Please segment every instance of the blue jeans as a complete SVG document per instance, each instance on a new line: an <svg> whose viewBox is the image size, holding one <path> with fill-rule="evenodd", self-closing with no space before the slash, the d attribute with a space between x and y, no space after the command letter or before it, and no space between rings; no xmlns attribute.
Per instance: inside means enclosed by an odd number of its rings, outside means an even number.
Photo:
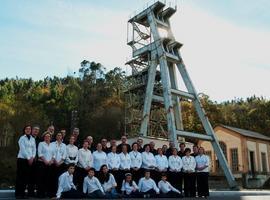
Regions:
<svg viewBox="0 0 270 200"><path fill-rule="evenodd" d="M105 192L105 194L106 198L111 199L115 198L119 198L119 194L117 192L115 188L114 188L109 192Z"/></svg>

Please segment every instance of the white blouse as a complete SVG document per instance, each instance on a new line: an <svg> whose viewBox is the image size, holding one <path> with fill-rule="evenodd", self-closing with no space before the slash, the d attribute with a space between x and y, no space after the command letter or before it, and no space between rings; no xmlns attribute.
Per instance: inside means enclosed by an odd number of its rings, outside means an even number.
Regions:
<svg viewBox="0 0 270 200"><path fill-rule="evenodd" d="M124 154L123 152L119 154L120 160L120 169L130 169L131 163L131 159L128 153Z"/></svg>
<svg viewBox="0 0 270 200"><path fill-rule="evenodd" d="M170 169L168 170L173 171L175 171L180 172L183 166L182 160L180 156L176 156L172 155L169 157L169 167Z"/></svg>
<svg viewBox="0 0 270 200"><path fill-rule="evenodd" d="M142 157L141 153L137 151L138 152L132 151L128 154L130 155L131 163L131 168L141 168L142 162Z"/></svg>
<svg viewBox="0 0 270 200"><path fill-rule="evenodd" d="M158 182L158 186L161 192L165 194L171 191L176 192L180 194L180 191L175 188L167 181L164 181L162 180Z"/></svg>
<svg viewBox="0 0 270 200"><path fill-rule="evenodd" d="M154 156L151 152L147 153L148 152L143 152L142 155L142 168L147 169L153 169L150 167L156 167L156 160Z"/></svg>
<svg viewBox="0 0 270 200"><path fill-rule="evenodd" d="M112 153L107 154L107 158L108 166L109 169L115 169L113 168L119 169L120 165L120 159L119 154L111 152Z"/></svg>
<svg viewBox="0 0 270 200"><path fill-rule="evenodd" d="M78 160L78 147L74 145L68 144L66 147L66 151L67 155L66 157L65 164L69 164L72 163L77 164Z"/></svg>
<svg viewBox="0 0 270 200"><path fill-rule="evenodd" d="M85 168L94 166L93 165L93 157L91 151L87 149L81 148L80 150L79 148L78 155L78 167Z"/></svg>
<svg viewBox="0 0 270 200"><path fill-rule="evenodd" d="M116 187L117 185L117 184L113 175L111 173L109 174L109 178L108 182L104 182L102 185L103 188L105 192L112 190L111 189Z"/></svg>
<svg viewBox="0 0 270 200"><path fill-rule="evenodd" d="M31 135L29 140L26 135L22 135L24 136L21 136L18 142L19 146L19 152L17 157L19 158L26 159L34 158L36 155L36 145L35 140Z"/></svg>
<svg viewBox="0 0 270 200"><path fill-rule="evenodd" d="M139 189L136 183L134 182L136 181L132 181L132 185L131 186L128 182L127 183L124 179L122 183L121 191L127 193L125 194L129 195L134 191L132 190L137 190Z"/></svg>
<svg viewBox="0 0 270 200"><path fill-rule="evenodd" d="M54 158L54 148L52 144L52 143L47 144L44 140L43 142L40 142L38 146L38 156L40 157L44 157L45 160L49 162L50 161Z"/></svg>
<svg viewBox="0 0 270 200"><path fill-rule="evenodd" d="M194 157L192 156L186 157L188 156L184 156L182 159L183 164L183 168L184 172L187 171L195 172L196 163Z"/></svg>
<svg viewBox="0 0 270 200"><path fill-rule="evenodd" d="M168 166L168 160L166 156L162 155L163 156L157 155L155 156L157 168L161 171L167 170Z"/></svg>
<svg viewBox="0 0 270 200"><path fill-rule="evenodd" d="M205 167L206 165L206 168L202 170L198 170L198 169L195 171L200 172L209 172L209 158L208 156L203 154L204 155L197 155L195 158L196 163L196 167Z"/></svg>
<svg viewBox="0 0 270 200"><path fill-rule="evenodd" d="M66 146L65 144L61 142L62 143L58 143L57 141L53 142L52 143L54 150L54 159L58 162L62 161L60 160L65 160L66 158Z"/></svg>
<svg viewBox="0 0 270 200"><path fill-rule="evenodd" d="M144 177L139 180L138 188L139 186L139 191L142 192L146 192L152 189L156 191L156 193L159 193L159 189L156 184L154 180L150 178L148 179L147 179Z"/></svg>
<svg viewBox="0 0 270 200"><path fill-rule="evenodd" d="M93 167L94 167L96 171L100 171L100 167L103 165L107 165L107 156L105 152L101 151L102 152L96 151L94 152L93 153Z"/></svg>

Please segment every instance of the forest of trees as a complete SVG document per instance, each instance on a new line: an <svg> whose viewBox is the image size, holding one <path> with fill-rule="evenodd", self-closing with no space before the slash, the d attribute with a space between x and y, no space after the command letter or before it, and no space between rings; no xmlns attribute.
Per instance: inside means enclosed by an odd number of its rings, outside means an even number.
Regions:
<svg viewBox="0 0 270 200"><path fill-rule="evenodd" d="M0 80L0 153L4 156L0 160L1 169L0 178L4 182L11 184L14 180L17 145L17 139L21 135L23 126L28 123L33 124L39 124L42 131L50 124L53 123L57 129L64 128L69 132L71 124L71 114L75 109L78 113L78 125L81 135L91 135L98 139L102 137L111 138L111 137L118 138L124 131L124 115L125 109L123 92L126 87L126 76L124 71L120 68L115 68L107 72L100 63L82 61L78 77L68 76L63 78L55 77L52 78L48 77L43 80L21 79L22 78ZM270 136L270 101L261 97L252 96L246 99L237 99L220 103L214 102L206 95L202 95L200 98L212 125L223 124L255 131ZM183 100L182 104L183 118L185 129L196 132L203 132L202 127L195 113L195 111L191 103Z"/></svg>

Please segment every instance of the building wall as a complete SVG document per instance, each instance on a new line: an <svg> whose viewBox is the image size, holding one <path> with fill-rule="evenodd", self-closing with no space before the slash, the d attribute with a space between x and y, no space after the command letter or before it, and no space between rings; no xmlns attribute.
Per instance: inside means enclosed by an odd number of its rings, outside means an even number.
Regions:
<svg viewBox="0 0 270 200"><path fill-rule="evenodd" d="M259 158L260 164L260 169L258 170L262 171L262 159L261 154L262 152L266 154L266 163L269 163L269 155L268 147L269 145L263 143L259 143L259 156L260 154ZM267 172L269 172L269 164L267 166Z"/></svg>
<svg viewBox="0 0 270 200"><path fill-rule="evenodd" d="M228 165L229 165L231 169L231 149L235 149L234 148L238 149L238 162L239 166L238 167L241 172L244 170L243 156L242 151L241 136L238 134L233 133L229 132L223 128L221 127L216 127L215 130L216 135L219 141L219 142L223 142L226 146L226 153L225 157L227 158ZM205 148L205 151L211 151L211 165L212 169L211 172L216 173L218 173L217 163L216 159L217 160L216 156L214 153L211 143L206 141L203 141L199 142L199 145Z"/></svg>

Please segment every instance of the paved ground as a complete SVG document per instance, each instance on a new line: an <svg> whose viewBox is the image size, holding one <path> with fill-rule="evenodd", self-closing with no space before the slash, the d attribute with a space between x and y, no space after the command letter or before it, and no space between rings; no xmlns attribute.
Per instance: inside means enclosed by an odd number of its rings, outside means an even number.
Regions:
<svg viewBox="0 0 270 200"><path fill-rule="evenodd" d="M210 197L207 199L214 200L270 200L270 190L245 190L241 191L211 191L210 193ZM0 190L0 200L10 200L15 199L14 196L14 190ZM184 198L181 200L190 200L194 199L199 200L203 200L203 198Z"/></svg>

